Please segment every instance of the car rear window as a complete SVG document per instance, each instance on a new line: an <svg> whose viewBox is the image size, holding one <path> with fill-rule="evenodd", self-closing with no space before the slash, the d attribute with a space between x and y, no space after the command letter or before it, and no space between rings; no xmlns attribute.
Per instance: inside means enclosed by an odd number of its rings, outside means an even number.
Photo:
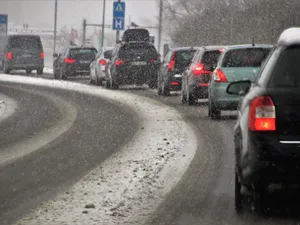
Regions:
<svg viewBox="0 0 300 225"><path fill-rule="evenodd" d="M17 49L41 49L42 47L42 46L41 42L40 37L36 36L11 36L9 40L9 44L10 48Z"/></svg>
<svg viewBox="0 0 300 225"><path fill-rule="evenodd" d="M191 62L191 61L193 58L196 51L196 50L189 49L191 50L181 51L177 51L175 54L175 67L177 68L181 67L185 67L189 65Z"/></svg>
<svg viewBox="0 0 300 225"><path fill-rule="evenodd" d="M268 55L271 49L272 48L246 48L244 49L236 49L230 50L226 52L223 60L222 67L260 67L261 65Z"/></svg>
<svg viewBox="0 0 300 225"><path fill-rule="evenodd" d="M93 60L95 57L97 53L97 50L95 49L71 49L69 54L71 58L79 59L84 60L82 59L87 60Z"/></svg>
<svg viewBox="0 0 300 225"><path fill-rule="evenodd" d="M141 56L147 58L156 58L157 56L157 52L154 46L150 45L138 44L129 44L122 46L119 51L119 57L121 58L128 59L133 58L137 56Z"/></svg>
<svg viewBox="0 0 300 225"><path fill-rule="evenodd" d="M276 88L299 88L300 86L300 76L299 72L300 58L300 46L293 46L293 47L286 49L282 54L278 60L278 61L272 72L272 75L269 86Z"/></svg>
<svg viewBox="0 0 300 225"><path fill-rule="evenodd" d="M129 42L130 41L149 41L150 35L149 36L149 31L144 29L130 29L125 31L123 37L123 41Z"/></svg>
<svg viewBox="0 0 300 225"><path fill-rule="evenodd" d="M215 50L213 51L206 51L203 55L202 59L202 63L206 65L216 65L221 53L219 52L221 51Z"/></svg>

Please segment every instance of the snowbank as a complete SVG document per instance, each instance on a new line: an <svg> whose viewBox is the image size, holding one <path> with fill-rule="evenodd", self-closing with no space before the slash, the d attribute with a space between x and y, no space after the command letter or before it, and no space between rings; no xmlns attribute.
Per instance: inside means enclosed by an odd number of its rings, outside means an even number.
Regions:
<svg viewBox="0 0 300 225"><path fill-rule="evenodd" d="M1 122L6 119L13 114L16 110L18 106L16 101L13 99L3 94L0 94L0 122Z"/></svg>

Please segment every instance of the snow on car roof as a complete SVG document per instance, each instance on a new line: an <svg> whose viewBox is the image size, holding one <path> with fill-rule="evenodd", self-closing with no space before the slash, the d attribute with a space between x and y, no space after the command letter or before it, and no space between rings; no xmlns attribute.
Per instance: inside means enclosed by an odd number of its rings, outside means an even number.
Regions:
<svg viewBox="0 0 300 225"><path fill-rule="evenodd" d="M283 31L280 36L278 40L278 44L281 45L289 46L292 45L300 44L300 28L292 27L294 28L290 28Z"/></svg>

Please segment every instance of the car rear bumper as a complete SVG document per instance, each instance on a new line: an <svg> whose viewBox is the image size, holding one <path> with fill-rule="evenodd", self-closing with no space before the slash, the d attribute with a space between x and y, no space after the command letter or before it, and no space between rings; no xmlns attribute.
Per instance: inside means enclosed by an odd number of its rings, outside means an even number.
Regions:
<svg viewBox="0 0 300 225"><path fill-rule="evenodd" d="M65 65L64 68L64 72L69 76L86 75L90 75L90 66L89 64L83 65L77 66L79 65L73 64L69 64L71 65Z"/></svg>
<svg viewBox="0 0 300 225"><path fill-rule="evenodd" d="M244 157L241 162L244 183L257 185L265 187L271 184L300 184L300 145L281 144L278 140L276 133L249 132L249 146L248 144L249 157Z"/></svg>
<svg viewBox="0 0 300 225"><path fill-rule="evenodd" d="M17 63L13 61L9 61L5 64L7 64L7 68L12 70L14 69L18 70L29 69L33 69L31 70L37 69L44 68L44 63L43 61L39 62L34 62L30 63L32 62L26 63Z"/></svg>
<svg viewBox="0 0 300 225"><path fill-rule="evenodd" d="M208 84L202 83L197 83L190 86L190 94L194 96L196 98L203 99L208 98Z"/></svg>

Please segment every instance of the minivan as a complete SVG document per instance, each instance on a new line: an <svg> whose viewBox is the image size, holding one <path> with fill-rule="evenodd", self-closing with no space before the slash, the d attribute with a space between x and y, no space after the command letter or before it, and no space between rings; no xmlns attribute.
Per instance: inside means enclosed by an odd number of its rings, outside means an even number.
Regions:
<svg viewBox="0 0 300 225"><path fill-rule="evenodd" d="M0 36L0 67L5 72L3 73L9 74L11 70L25 70L27 74L31 74L32 70L36 70L38 75L42 75L44 67L44 54L43 47L40 36L36 35L23 35L16 34L12 35Z"/></svg>

